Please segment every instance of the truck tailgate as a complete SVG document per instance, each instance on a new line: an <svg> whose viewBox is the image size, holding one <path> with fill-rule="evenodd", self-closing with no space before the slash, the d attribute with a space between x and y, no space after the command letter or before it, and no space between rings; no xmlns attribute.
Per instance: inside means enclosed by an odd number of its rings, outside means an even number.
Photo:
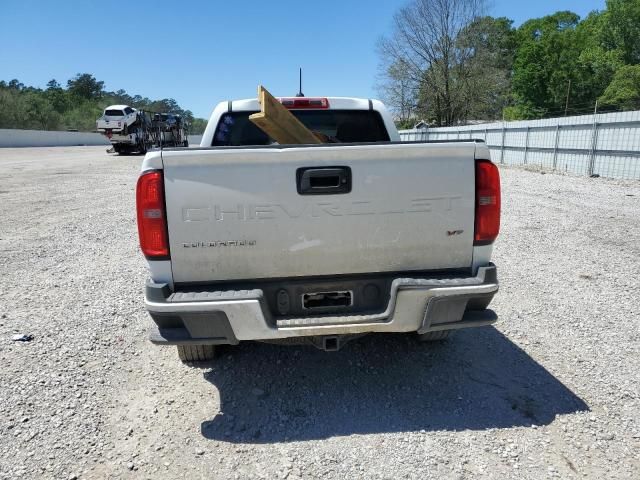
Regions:
<svg viewBox="0 0 640 480"><path fill-rule="evenodd" d="M174 282L207 282L220 280L274 278L362 273L419 271L471 267L474 227L475 143L428 143L258 147L166 150L162 151L168 226ZM319 169L336 167L350 175L350 191L341 193L299 194L301 168Z"/></svg>

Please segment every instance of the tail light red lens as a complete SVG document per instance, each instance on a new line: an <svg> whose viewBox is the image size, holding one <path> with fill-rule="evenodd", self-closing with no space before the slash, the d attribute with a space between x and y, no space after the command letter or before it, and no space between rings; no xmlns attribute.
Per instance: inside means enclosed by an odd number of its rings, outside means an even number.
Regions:
<svg viewBox="0 0 640 480"><path fill-rule="evenodd" d="M487 245L493 243L499 234L500 224L501 198L500 180L498 167L489 160L478 160L476 163L476 194L475 217L475 226L474 245Z"/></svg>
<svg viewBox="0 0 640 480"><path fill-rule="evenodd" d="M296 98L281 98L279 99L283 106L290 109L325 109L329 108L329 103L327 98L315 98L300 97Z"/></svg>
<svg viewBox="0 0 640 480"><path fill-rule="evenodd" d="M169 258L169 249L165 205L163 175L162 171L154 171L143 173L138 179L136 192L137 218L139 238L141 249L147 258L156 260Z"/></svg>

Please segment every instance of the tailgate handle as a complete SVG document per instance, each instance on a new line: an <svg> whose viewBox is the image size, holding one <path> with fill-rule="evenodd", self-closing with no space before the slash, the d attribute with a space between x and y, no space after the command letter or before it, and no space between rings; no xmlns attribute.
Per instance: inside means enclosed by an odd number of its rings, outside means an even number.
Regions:
<svg viewBox="0 0 640 480"><path fill-rule="evenodd" d="M350 167L306 167L297 169L296 175L297 191L301 195L345 194L350 192L352 183L351 178L351 171Z"/></svg>

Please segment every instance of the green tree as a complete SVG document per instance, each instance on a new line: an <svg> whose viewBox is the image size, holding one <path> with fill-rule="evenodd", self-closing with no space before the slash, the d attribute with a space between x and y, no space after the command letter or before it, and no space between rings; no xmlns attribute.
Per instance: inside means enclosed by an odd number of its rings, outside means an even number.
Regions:
<svg viewBox="0 0 640 480"><path fill-rule="evenodd" d="M85 72L84 74L78 74L72 79L68 80L67 85L68 92L76 97L84 99L98 99L104 94L104 82L96 80L94 76Z"/></svg>
<svg viewBox="0 0 640 480"><path fill-rule="evenodd" d="M605 23L603 26L603 40L608 50L620 50L624 64L635 64L640 63L640 0L607 0L606 4L605 19Z"/></svg>
<svg viewBox="0 0 640 480"><path fill-rule="evenodd" d="M56 112L52 104L48 102L46 97L41 94L30 92L24 96L24 112L26 116L23 123L29 128L43 130L54 130L60 128L60 114Z"/></svg>
<svg viewBox="0 0 640 480"><path fill-rule="evenodd" d="M70 129L76 129L82 131L91 131L95 130L95 123L97 118L101 116L103 110L106 105L102 105L91 101L82 101L78 102L75 102L73 108L65 112L62 119L65 128Z"/></svg>
<svg viewBox="0 0 640 480"><path fill-rule="evenodd" d="M467 58L467 66L469 73L466 77L467 87L463 90L466 96L465 103L468 107L467 117L474 119L499 119L510 98L511 88L511 78L516 47L516 33L512 26L512 20L505 18L495 18L487 16L474 21L461 31L457 39L457 45L459 49L467 53L461 57Z"/></svg>
<svg viewBox="0 0 640 480"><path fill-rule="evenodd" d="M15 78L8 82L0 79L0 128L39 129L51 130L65 128L77 129L83 131L93 131L95 127L95 120L99 117L106 106L118 103L126 103L138 108L147 108L154 104L159 110L182 114L186 122L197 123L195 133L202 133L207 121L203 119L194 119L191 111L182 109L174 99L166 99L154 101L139 95L131 96L123 90L112 92L104 92L104 82L96 80L91 74L80 74L68 81L69 88L65 89L54 78L48 82L45 90L25 85Z"/></svg>
<svg viewBox="0 0 640 480"><path fill-rule="evenodd" d="M576 79L574 90L582 102L590 106L594 103L594 99L601 95L615 73L624 64L622 52L617 48L611 49L609 40L606 33L607 23L610 19L606 12L592 12L576 27L576 41L581 50L576 62L574 75Z"/></svg>
<svg viewBox="0 0 640 480"><path fill-rule="evenodd" d="M637 109L640 108L640 65L625 65L618 70L603 95L599 98L599 102L604 106L611 106L627 110Z"/></svg>
<svg viewBox="0 0 640 480"><path fill-rule="evenodd" d="M19 128L17 114L21 106L19 103L19 97L16 93L11 91L6 85L4 86L0 86L0 128Z"/></svg>
<svg viewBox="0 0 640 480"><path fill-rule="evenodd" d="M16 79L12 79L8 84L8 88L16 90L20 90L24 89L25 85L20 82Z"/></svg>
<svg viewBox="0 0 640 480"><path fill-rule="evenodd" d="M568 90L570 95L570 101L577 98L580 90L576 88L570 91L570 83L576 84L576 64L581 51L575 30L579 22L579 16L569 11L562 11L542 18L526 21L518 30L518 46L515 57L512 87L516 105L521 105L521 112L541 112L545 114L560 114L564 105Z"/></svg>
<svg viewBox="0 0 640 480"><path fill-rule="evenodd" d="M52 79L46 84L47 86L47 90L62 90L62 88L60 84L58 83L56 79Z"/></svg>
<svg viewBox="0 0 640 480"><path fill-rule="evenodd" d="M190 132L192 134L198 135L203 133L205 129L207 124L207 120L199 118L195 118L191 121Z"/></svg>
<svg viewBox="0 0 640 480"><path fill-rule="evenodd" d="M637 65L640 61L640 0L607 0L605 10L591 13L583 20L571 12L558 12L549 16L525 22L518 30L518 42L513 77L513 105L505 110L505 118L534 118L544 116L562 115L565 110L568 93L568 112L573 114L591 112L598 97L627 109L634 101L622 101L632 92L633 72L624 65ZM625 85L624 95L617 97L609 87L613 77L618 85Z"/></svg>
<svg viewBox="0 0 640 480"><path fill-rule="evenodd" d="M47 88L44 95L48 102L58 114L61 114L70 108L71 99L70 99L68 94L54 78L47 83Z"/></svg>

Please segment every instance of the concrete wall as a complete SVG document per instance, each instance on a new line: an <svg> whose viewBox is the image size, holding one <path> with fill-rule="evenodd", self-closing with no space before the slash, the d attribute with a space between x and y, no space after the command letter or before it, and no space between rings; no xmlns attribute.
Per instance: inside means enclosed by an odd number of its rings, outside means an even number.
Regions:
<svg viewBox="0 0 640 480"><path fill-rule="evenodd" d="M189 145L192 147L198 147L200 144L202 138L202 134L198 134L200 135L189 135L188 137Z"/></svg>
<svg viewBox="0 0 640 480"><path fill-rule="evenodd" d="M109 146L109 141L102 135L97 133L83 132L51 131L8 129L0 129L0 148L5 147L39 147L62 146L98 146L102 145ZM202 135L189 135L189 142L190 146L197 147L200 143Z"/></svg>
<svg viewBox="0 0 640 480"><path fill-rule="evenodd" d="M493 162L514 165L532 165L545 169L584 175L599 175L605 177L632 179L640 179L640 111L625 112L555 118L531 121L499 122L489 124L399 131L403 141L428 140L432 141L445 140L472 139L484 140L490 148Z"/></svg>
<svg viewBox="0 0 640 480"><path fill-rule="evenodd" d="M7 129L0 129L0 147L35 147L58 146L104 145L110 145L104 136L96 133L82 132L50 131Z"/></svg>

